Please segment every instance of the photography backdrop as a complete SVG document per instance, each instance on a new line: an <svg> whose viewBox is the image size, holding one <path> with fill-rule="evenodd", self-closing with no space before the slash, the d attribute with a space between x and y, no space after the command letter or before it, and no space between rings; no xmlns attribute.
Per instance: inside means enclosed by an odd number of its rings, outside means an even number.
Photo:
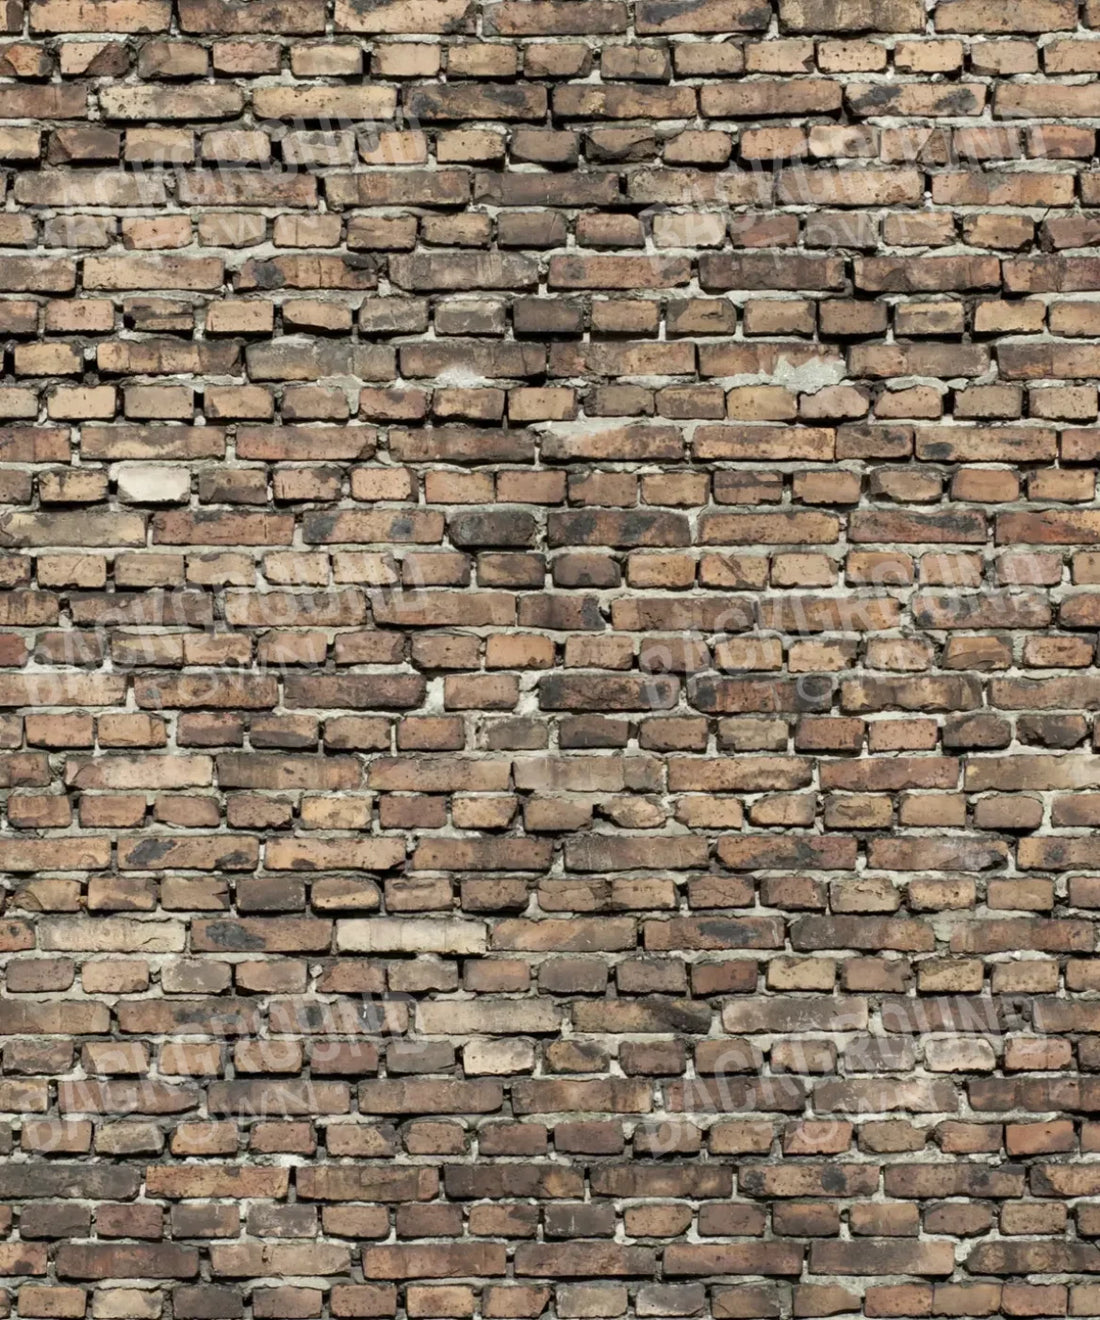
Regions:
<svg viewBox="0 0 1100 1320"><path fill-rule="evenodd" d="M4 0L0 5L0 797L0 968L0 1294L14 1320L567 1320L1100 1315L1100 758L1094 750L1100 593L1097 384L1100 359L1099 0Z"/></svg>

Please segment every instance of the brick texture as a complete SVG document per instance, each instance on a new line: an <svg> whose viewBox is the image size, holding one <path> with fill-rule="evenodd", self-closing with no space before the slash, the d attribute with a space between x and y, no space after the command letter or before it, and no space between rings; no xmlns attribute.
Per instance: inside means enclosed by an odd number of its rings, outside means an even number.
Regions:
<svg viewBox="0 0 1100 1320"><path fill-rule="evenodd" d="M673 1320L677 1318L1100 1316L1100 725L1100 502L1099 0L0 0L0 873L0 1314L19 1320Z"/></svg>

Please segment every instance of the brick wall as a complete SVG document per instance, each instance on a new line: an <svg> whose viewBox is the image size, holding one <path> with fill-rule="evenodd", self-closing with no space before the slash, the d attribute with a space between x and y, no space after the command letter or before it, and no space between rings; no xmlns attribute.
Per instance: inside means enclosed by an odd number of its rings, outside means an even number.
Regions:
<svg viewBox="0 0 1100 1320"><path fill-rule="evenodd" d="M0 462L1 1106L0 1313L27 1320L469 1320L1100 1315L1100 972L1093 915L1100 906L1100 762L1093 750L1100 592L1097 383L1100 354L1100 0L82 0L1 0L0 5Z"/></svg>

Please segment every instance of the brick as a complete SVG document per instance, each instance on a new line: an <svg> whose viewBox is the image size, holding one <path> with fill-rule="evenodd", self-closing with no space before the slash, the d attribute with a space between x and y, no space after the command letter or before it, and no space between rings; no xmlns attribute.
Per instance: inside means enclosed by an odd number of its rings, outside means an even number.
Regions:
<svg viewBox="0 0 1100 1320"><path fill-rule="evenodd" d="M65 1243L58 1249L57 1262L58 1275L65 1278L89 1279L120 1278L186 1279L194 1277L198 1271L198 1252L193 1248L185 1248L166 1243L153 1245L135 1244L123 1246Z"/></svg>

